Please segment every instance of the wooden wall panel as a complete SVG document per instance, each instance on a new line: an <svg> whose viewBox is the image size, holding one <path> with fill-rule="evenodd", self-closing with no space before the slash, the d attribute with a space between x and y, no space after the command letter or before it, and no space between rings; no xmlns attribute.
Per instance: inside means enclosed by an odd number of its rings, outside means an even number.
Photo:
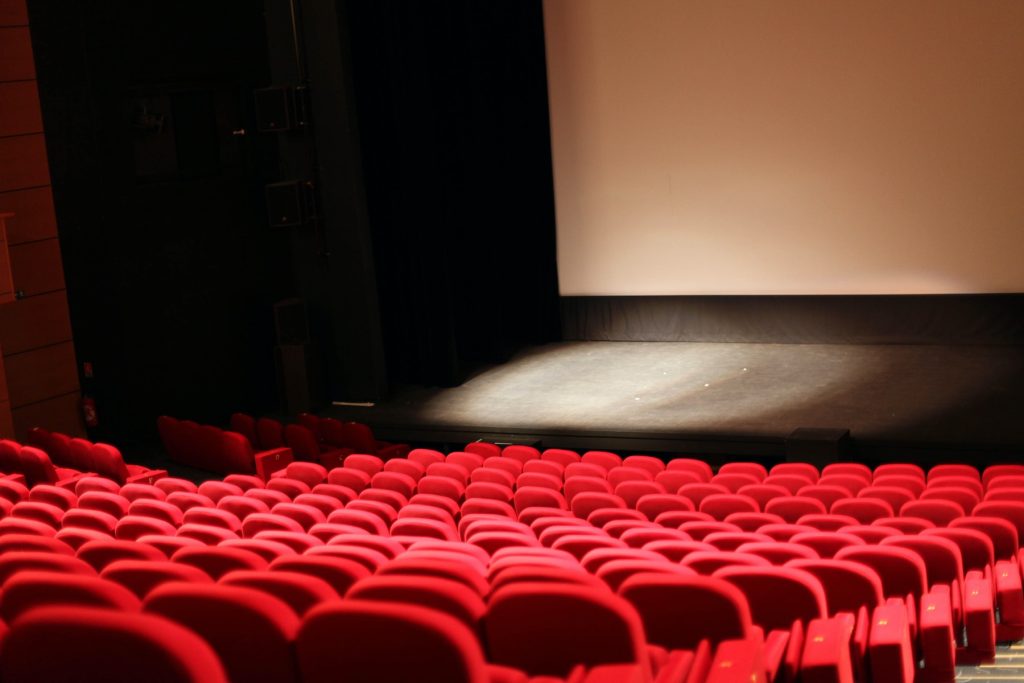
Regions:
<svg viewBox="0 0 1024 683"><path fill-rule="evenodd" d="M59 242L55 239L51 239L10 246L10 257L14 286L28 296L63 290L65 286Z"/></svg>
<svg viewBox="0 0 1024 683"><path fill-rule="evenodd" d="M10 406L8 399L7 388L2 350L0 350L0 438L13 438L14 434L13 421Z"/></svg>
<svg viewBox="0 0 1024 683"><path fill-rule="evenodd" d="M5 438L12 439L16 436L13 424L13 418L9 403L6 401L0 401L0 438Z"/></svg>
<svg viewBox="0 0 1024 683"><path fill-rule="evenodd" d="M43 346L70 340L72 336L66 296L64 290L52 293L31 297L12 303L0 306L0 345L8 356Z"/></svg>
<svg viewBox="0 0 1024 683"><path fill-rule="evenodd" d="M4 305L12 301L15 293L12 287L12 280L10 276L10 269L8 245L0 238L0 306Z"/></svg>
<svg viewBox="0 0 1024 683"><path fill-rule="evenodd" d="M24 26L28 24L28 16L26 2L25 0L0 0L0 27L9 26Z"/></svg>
<svg viewBox="0 0 1024 683"><path fill-rule="evenodd" d="M12 409L12 414L15 438L20 441L25 441L28 430L35 426L42 426L51 431L56 431L72 435L81 435L85 433L81 417L79 392L77 390L71 393L51 398L47 400Z"/></svg>
<svg viewBox="0 0 1024 683"><path fill-rule="evenodd" d="M7 233L10 244L15 245L25 242L53 238L57 237L57 225L51 189L48 186L0 193L0 212L12 212L16 215L7 220Z"/></svg>
<svg viewBox="0 0 1024 683"><path fill-rule="evenodd" d="M4 360L1 352L0 354L0 402L6 402L9 400Z"/></svg>
<svg viewBox="0 0 1024 683"><path fill-rule="evenodd" d="M46 185L50 184L49 171L46 153L44 136L40 134L0 138L0 192Z"/></svg>
<svg viewBox="0 0 1024 683"><path fill-rule="evenodd" d="M0 83L0 101L3 105L0 109L0 136L17 135L31 133L39 133L43 132L43 126L37 87L35 81L17 81L13 82Z"/></svg>
<svg viewBox="0 0 1024 683"><path fill-rule="evenodd" d="M73 344L69 342L40 348L6 357L4 361L6 366L7 382L12 409L46 400L52 397L78 391L78 382L75 355Z"/></svg>
<svg viewBox="0 0 1024 683"><path fill-rule="evenodd" d="M0 375L0 435L11 436L12 426L16 437L23 438L28 429L37 425L79 436L84 433L79 407L79 386L49 172L26 5L26 0L0 0L0 212L12 212L16 215L7 221L8 242L0 255L0 271L9 263L15 290L23 292L26 298L0 304L0 362L9 368L5 379ZM0 289L11 289L6 281Z"/></svg>
<svg viewBox="0 0 1024 683"><path fill-rule="evenodd" d="M35 78L35 70L29 29L26 27L0 28L0 81L30 80Z"/></svg>

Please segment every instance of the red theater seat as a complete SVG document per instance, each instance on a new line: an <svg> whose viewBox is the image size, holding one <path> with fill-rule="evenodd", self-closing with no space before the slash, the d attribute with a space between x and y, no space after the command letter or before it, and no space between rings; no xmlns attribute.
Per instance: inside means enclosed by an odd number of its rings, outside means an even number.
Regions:
<svg viewBox="0 0 1024 683"><path fill-rule="evenodd" d="M484 602L478 593L458 581L437 577L404 575L370 576L354 584L345 595L346 599L382 601L417 605L442 612L457 619L475 632L486 610Z"/></svg>
<svg viewBox="0 0 1024 683"><path fill-rule="evenodd" d="M209 546L214 546L226 541L238 539L239 535L232 531L219 526L195 523L185 523L178 528L176 534L179 537L197 540L203 544Z"/></svg>
<svg viewBox="0 0 1024 683"><path fill-rule="evenodd" d="M981 476L977 468L971 465L961 464L940 464L932 467L927 474L927 481L930 483L935 480L947 477L964 477L973 479L979 482L981 481Z"/></svg>
<svg viewBox="0 0 1024 683"><path fill-rule="evenodd" d="M818 559L818 553L810 546L793 543L772 541L770 542L750 542L742 544L736 549L740 552L758 555L768 560L771 564L781 566L792 560L799 559Z"/></svg>
<svg viewBox="0 0 1024 683"><path fill-rule="evenodd" d="M666 465L666 471L683 471L690 472L696 475L704 482L708 482L713 475L712 468L705 461L689 458L672 458Z"/></svg>
<svg viewBox="0 0 1024 683"><path fill-rule="evenodd" d="M156 588L147 595L143 605L145 613L158 615L178 623L201 636L212 648L222 662L231 683L274 681L287 683L298 680L292 649L294 640L299 628L299 619L287 604L263 592L248 588L221 584L171 583Z"/></svg>
<svg viewBox="0 0 1024 683"><path fill-rule="evenodd" d="M275 419L267 417L261 417L256 420L255 429L259 447L263 449L270 449L285 447L284 432L284 428L282 423Z"/></svg>
<svg viewBox="0 0 1024 683"><path fill-rule="evenodd" d="M667 574L685 576L696 576L697 572L690 568L666 562L663 557L658 556L657 560L627 558L611 560L604 563L596 573L597 578L601 580L613 591L617 591L623 582L635 576L653 574Z"/></svg>
<svg viewBox="0 0 1024 683"><path fill-rule="evenodd" d="M801 462L793 462L789 463L780 463L775 465L770 469L769 476L779 474L802 476L811 480L811 482L817 482L820 477L819 469L812 464Z"/></svg>
<svg viewBox="0 0 1024 683"><path fill-rule="evenodd" d="M1003 464L999 465L992 465L986 468L982 474L982 483L987 488L990 483L994 478L1002 476L1024 476L1024 465L1012 464Z"/></svg>
<svg viewBox="0 0 1024 683"><path fill-rule="evenodd" d="M87 492L96 492L119 493L121 484L98 476L86 475L76 481L74 491L80 497Z"/></svg>
<svg viewBox="0 0 1024 683"><path fill-rule="evenodd" d="M498 456L491 456L484 459L484 467L491 469L501 469L515 477L522 473L523 463L515 459ZM416 462L411 464L419 466ZM410 462L407 458L404 462Z"/></svg>
<svg viewBox="0 0 1024 683"><path fill-rule="evenodd" d="M762 481L767 477L768 473L767 469L759 463L749 462L729 462L721 466L718 471L719 475L743 474L754 477L757 481Z"/></svg>
<svg viewBox="0 0 1024 683"><path fill-rule="evenodd" d="M30 550L5 551L0 557L0 586L17 573L28 570L36 570L78 575L95 576L96 572L89 564L82 560L68 555L48 551Z"/></svg>
<svg viewBox="0 0 1024 683"><path fill-rule="evenodd" d="M745 597L733 584L721 579L705 576L690 576L659 574L639 574L626 579L619 587L618 593L633 605L641 619L648 642L670 649L694 649L705 639L713 645L723 640L749 638L753 632L749 607Z"/></svg>
<svg viewBox="0 0 1024 683"><path fill-rule="evenodd" d="M174 582L213 583L207 573L197 567L165 560L160 561L148 560L118 560L107 565L101 573L101 577L122 585L141 599L155 588L165 583Z"/></svg>
<svg viewBox="0 0 1024 683"><path fill-rule="evenodd" d="M98 540L85 543L77 551L76 556L90 565L98 572L102 571L108 565L115 561L129 559L161 561L165 559L165 555L155 547L131 541L121 540Z"/></svg>
<svg viewBox="0 0 1024 683"><path fill-rule="evenodd" d="M500 456L503 452L502 448L496 444L480 441L469 443L462 451L479 455L483 458Z"/></svg>
<svg viewBox="0 0 1024 683"><path fill-rule="evenodd" d="M9 624L28 611L41 607L59 605L105 608L127 612L140 611L140 600L129 590L117 583L94 576L80 575L63 575L54 572L29 570L20 572L5 582L0 599L0 618Z"/></svg>
<svg viewBox="0 0 1024 683"><path fill-rule="evenodd" d="M818 499L825 505L826 509L830 509L833 503L841 499L847 498L851 496L851 491L845 487L818 483L802 487L797 492L798 496L814 498Z"/></svg>
<svg viewBox="0 0 1024 683"><path fill-rule="evenodd" d="M228 683L218 656L204 640L193 632L161 617L94 608L54 606L34 610L14 623L5 639L5 646L0 652L0 679L13 683L81 681L84 671L94 680L109 683L135 683L141 680L165 683ZM54 643L60 643L60 656L54 656Z"/></svg>
<svg viewBox="0 0 1024 683"><path fill-rule="evenodd" d="M821 515L827 512L825 505L821 500L813 497L798 495L773 498L766 503L763 511L778 515L787 523L796 523L806 515Z"/></svg>
<svg viewBox="0 0 1024 683"><path fill-rule="evenodd" d="M332 485L340 485L357 493L369 486L372 475L364 470L356 467L336 467L328 471L327 482Z"/></svg>
<svg viewBox="0 0 1024 683"><path fill-rule="evenodd" d="M900 510L900 517L916 517L925 519L939 527L947 526L954 520L964 516L964 508L959 504L950 500L929 499L907 502ZM980 510L977 514L981 515L988 514Z"/></svg>
<svg viewBox="0 0 1024 683"><path fill-rule="evenodd" d="M415 462L426 468L430 465L436 463L443 463L445 458L443 453L432 449L422 448L415 448L410 451L407 457L410 461Z"/></svg>
<svg viewBox="0 0 1024 683"><path fill-rule="evenodd" d="M825 617L827 613L827 605L824 591L819 581L813 574L791 567L734 567L722 568L714 573L714 577L733 583L745 596L750 607L753 622L766 630L789 630L797 619L805 624L812 620Z"/></svg>
<svg viewBox="0 0 1024 683"><path fill-rule="evenodd" d="M379 568L377 575L414 576L436 577L460 582L480 595L485 595L489 587L483 576L483 569L479 565L474 566L471 559L461 559L449 554L432 554L424 552L420 554L409 552Z"/></svg>
<svg viewBox="0 0 1024 683"><path fill-rule="evenodd" d="M805 571L815 576L821 584L825 593L828 613L834 615L843 612L857 614L862 607L868 609L868 614L883 601L884 597L881 580L873 569L861 563L846 560L826 559L800 559L789 562L788 566Z"/></svg>
<svg viewBox="0 0 1024 683"><path fill-rule="evenodd" d="M268 563L280 557L298 555L299 553L292 547L278 541L265 538L251 539L232 539L221 541L217 546L224 548L237 548L253 552L261 557ZM288 532L260 532L264 533L290 533Z"/></svg>
<svg viewBox="0 0 1024 683"><path fill-rule="evenodd" d="M708 576L712 575L720 569L727 567L771 567L771 562L763 557L754 554L717 550L711 551L697 551L689 553L680 563L684 566L689 567L700 574Z"/></svg>
<svg viewBox="0 0 1024 683"><path fill-rule="evenodd" d="M523 464L522 473L542 473L554 476L560 479L564 479L564 472L565 466L558 462L551 460L541 460L530 460Z"/></svg>
<svg viewBox="0 0 1024 683"><path fill-rule="evenodd" d="M928 590L926 565L918 554L905 548L882 546L855 546L841 549L836 555L836 559L858 562L873 569L881 579L884 596L902 599L911 594L919 602L922 595Z"/></svg>
<svg viewBox="0 0 1024 683"><path fill-rule="evenodd" d="M24 534L9 534L0 537L0 556L8 552L27 551L50 552L70 556L76 553L73 548L58 538Z"/></svg>
<svg viewBox="0 0 1024 683"><path fill-rule="evenodd" d="M870 479L856 474L823 474L818 483L819 485L843 488L851 496L855 496L862 489L870 485Z"/></svg>
<svg viewBox="0 0 1024 683"><path fill-rule="evenodd" d="M247 414L236 412L229 417L229 425L231 430L246 437L254 449L258 448L260 443L256 427L256 419Z"/></svg>
<svg viewBox="0 0 1024 683"><path fill-rule="evenodd" d="M197 485L189 480L173 477L163 477L151 483L168 494L178 491L190 493L196 493L198 489Z"/></svg>
<svg viewBox="0 0 1024 683"><path fill-rule="evenodd" d="M294 572L261 570L235 570L221 577L219 583L230 586L239 586L260 591L276 598L288 605L298 617L302 617L311 609L321 603L339 599L338 595L326 581L314 576Z"/></svg>
<svg viewBox="0 0 1024 683"><path fill-rule="evenodd" d="M830 508L831 514L841 514L853 517L861 524L868 524L881 517L890 517L895 514L892 505L887 501L875 498L849 498L836 501Z"/></svg>
<svg viewBox="0 0 1024 683"><path fill-rule="evenodd" d="M295 648L303 683L333 683L345 671L345 680L355 683L375 683L379 681L421 681L425 683L487 683L489 678L485 661L476 637L463 623L441 612L418 606L356 600L328 602L311 610L307 615L298 634Z"/></svg>
<svg viewBox="0 0 1024 683"><path fill-rule="evenodd" d="M817 481L817 477L812 478L801 474L771 474L761 482L766 485L774 485L784 488L791 494L796 495L800 489L813 484Z"/></svg>
<svg viewBox="0 0 1024 683"><path fill-rule="evenodd" d="M66 511L77 505L78 498L76 494L67 489L51 485L44 484L40 484L31 489L28 496L29 501L46 503L57 507L62 510Z"/></svg>
<svg viewBox="0 0 1024 683"><path fill-rule="evenodd" d="M581 463L600 467L606 471L606 472L622 464L622 458L614 453L603 451L586 451L581 458Z"/></svg>
<svg viewBox="0 0 1024 683"><path fill-rule="evenodd" d="M743 471L720 472L711 478L711 484L722 486L727 489L729 493L736 493L745 486L763 483L763 479Z"/></svg>
<svg viewBox="0 0 1024 683"><path fill-rule="evenodd" d="M320 578L326 582L340 595L344 595L354 582L371 574L365 566L356 561L344 558L324 556L300 556L288 557L279 557L270 563L270 569L274 571L283 571L296 572Z"/></svg>
<svg viewBox="0 0 1024 683"><path fill-rule="evenodd" d="M914 493L904 488L892 486L884 486L876 484L861 489L857 494L858 498L872 498L884 501L889 503L895 513L899 513L902 507L916 498Z"/></svg>
<svg viewBox="0 0 1024 683"><path fill-rule="evenodd" d="M200 569L216 580L228 572L238 570L256 570L265 569L269 563L261 556L254 552L240 548L224 547L187 547L176 551L170 559L174 562L189 565Z"/></svg>
<svg viewBox="0 0 1024 683"><path fill-rule="evenodd" d="M245 491L251 488L262 488L266 485L265 481L254 474L228 474L224 479L224 483L228 483L238 487ZM160 480L156 484L160 486ZM276 473L275 471L271 476Z"/></svg>
<svg viewBox="0 0 1024 683"><path fill-rule="evenodd" d="M756 500L745 495L732 493L733 494L712 494L703 498L698 506L699 511L709 514L716 520L724 520L728 515L740 512L761 512L760 508Z"/></svg>
<svg viewBox="0 0 1024 683"><path fill-rule="evenodd" d="M193 507L211 507L215 506L215 502L207 496L198 493L191 493L183 491L175 491L167 494L166 501L176 506L184 512Z"/></svg>
<svg viewBox="0 0 1024 683"><path fill-rule="evenodd" d="M323 439L327 444L336 448L349 449L353 452L378 456L383 460L399 457L404 457L409 451L409 447L404 444L394 444L377 440L368 426L360 423L352 422L341 422L332 418L325 418L320 421L320 432Z"/></svg>
<svg viewBox="0 0 1024 683"><path fill-rule="evenodd" d="M1018 539L1024 534L1024 500L1018 501L988 501L978 504L973 511L973 516L984 516L1001 518L1013 524L1017 531ZM954 519L964 516L962 514L949 519L945 524L937 524L937 526L946 526Z"/></svg>
<svg viewBox="0 0 1024 683"><path fill-rule="evenodd" d="M893 474L879 476L877 473L872 483L875 486L898 488L906 491L912 494L916 498L920 496L926 488L925 479L921 477L905 475Z"/></svg>
<svg viewBox="0 0 1024 683"><path fill-rule="evenodd" d="M285 425L285 442L292 451L296 460L312 464L317 463L329 468L340 466L348 455L352 454L352 449L340 449L323 443L316 437L316 433L304 425Z"/></svg>
<svg viewBox="0 0 1024 683"><path fill-rule="evenodd" d="M587 587L561 583L524 583L508 584L491 595L484 621L484 629L491 662L521 669L531 676L545 675L566 676L578 664L592 666L608 663L625 663L647 665L643 628L639 615L627 601L606 592Z"/></svg>
<svg viewBox="0 0 1024 683"><path fill-rule="evenodd" d="M831 463L824 466L820 472L823 477L832 475L851 476L855 476L869 483L873 476L873 472L868 466L861 463L842 462L840 463Z"/></svg>
<svg viewBox="0 0 1024 683"><path fill-rule="evenodd" d="M960 550L964 571L970 571L974 570L982 572L995 564L995 554L993 541L988 535L975 529L965 528L936 528L923 530L921 534L926 537L933 536L949 540L956 544Z"/></svg>
<svg viewBox="0 0 1024 683"><path fill-rule="evenodd" d="M61 520L65 513L63 509L49 503L27 500L14 504L9 513L10 517L39 521L55 529L59 529L61 525Z"/></svg>

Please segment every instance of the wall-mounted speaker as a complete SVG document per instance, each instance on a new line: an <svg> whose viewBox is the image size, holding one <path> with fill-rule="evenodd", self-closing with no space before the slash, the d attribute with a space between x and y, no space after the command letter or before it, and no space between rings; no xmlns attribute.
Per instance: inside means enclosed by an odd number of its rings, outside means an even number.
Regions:
<svg viewBox="0 0 1024 683"><path fill-rule="evenodd" d="M261 132L277 132L290 130L294 124L294 99L291 86L276 86L254 90L256 123L257 130Z"/></svg>
<svg viewBox="0 0 1024 683"><path fill-rule="evenodd" d="M278 345L284 345L305 344L309 343L309 328L304 300L297 298L292 298L276 302L273 306L276 341Z"/></svg>
<svg viewBox="0 0 1024 683"><path fill-rule="evenodd" d="M266 185L266 194L269 223L271 227L288 227L301 225L316 217L314 201L313 185L311 181L305 180L292 180Z"/></svg>
<svg viewBox="0 0 1024 683"><path fill-rule="evenodd" d="M829 463L853 459L855 455L854 444L849 430L841 428L796 428L787 438L785 444L786 460L792 462L808 462L820 468Z"/></svg>
<svg viewBox="0 0 1024 683"><path fill-rule="evenodd" d="M313 410L322 403L321 365L316 347L309 344L283 344L275 347L275 359L277 368L278 388L282 412L292 415Z"/></svg>

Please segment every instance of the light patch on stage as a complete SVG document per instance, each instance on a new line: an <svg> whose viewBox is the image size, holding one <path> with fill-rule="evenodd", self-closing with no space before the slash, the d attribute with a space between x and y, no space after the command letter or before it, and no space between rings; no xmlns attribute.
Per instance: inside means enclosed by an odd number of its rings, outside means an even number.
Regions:
<svg viewBox="0 0 1024 683"><path fill-rule="evenodd" d="M975 347L626 342L578 342L547 345L524 352L509 362L481 373L459 387L433 392L421 402L407 404L411 418L443 427L478 427L592 434L619 432L660 434L713 433L783 437L797 427L849 427L855 436L894 436L925 428L939 440L952 431L967 432L982 440L988 433L1005 435L1007 428L1024 433L1024 420L1007 427L1005 409L988 409L994 395L1003 399L1019 389L1022 364L1019 348Z"/></svg>

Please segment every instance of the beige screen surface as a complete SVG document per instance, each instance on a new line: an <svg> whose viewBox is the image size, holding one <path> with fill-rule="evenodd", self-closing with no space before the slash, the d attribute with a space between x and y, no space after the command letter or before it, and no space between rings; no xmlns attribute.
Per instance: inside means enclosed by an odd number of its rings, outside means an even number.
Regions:
<svg viewBox="0 0 1024 683"><path fill-rule="evenodd" d="M1024 0L544 0L557 215L560 289L563 295L976 293L1024 291Z"/></svg>

